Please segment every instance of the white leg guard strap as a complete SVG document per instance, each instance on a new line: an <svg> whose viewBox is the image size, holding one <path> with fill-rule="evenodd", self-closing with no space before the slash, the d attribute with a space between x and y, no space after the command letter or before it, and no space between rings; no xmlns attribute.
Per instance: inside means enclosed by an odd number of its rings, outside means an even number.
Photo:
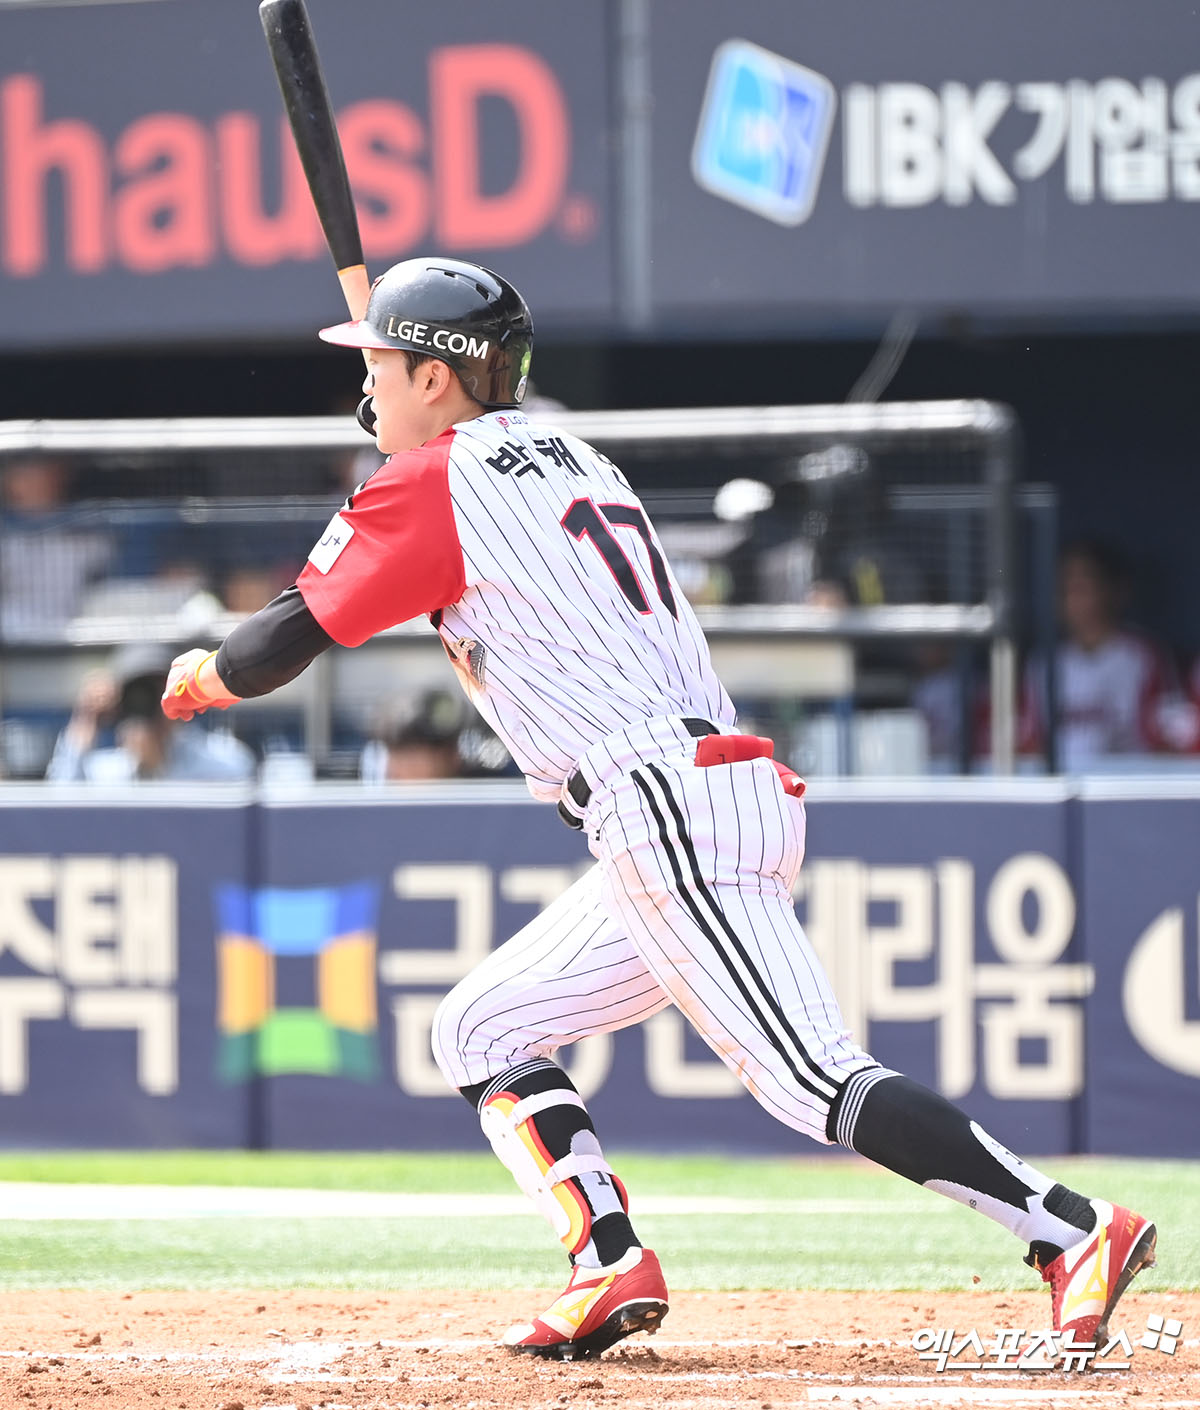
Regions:
<svg viewBox="0 0 1200 1410"><path fill-rule="evenodd" d="M567 1183L579 1175L592 1171L608 1176L616 1190L622 1190L590 1130L576 1133L580 1149L552 1161L533 1123L533 1116L554 1106L569 1105L585 1108L582 1099L570 1088L555 1088L514 1102L509 1094L500 1093L485 1101L479 1112L482 1129L495 1153L571 1253L576 1253L588 1243L592 1219L591 1207L578 1186Z"/></svg>
<svg viewBox="0 0 1200 1410"><path fill-rule="evenodd" d="M585 1103L576 1091L564 1087L533 1094L518 1101L510 1113L511 1119L518 1125L538 1113L554 1106L570 1105L586 1111Z"/></svg>
<svg viewBox="0 0 1200 1410"><path fill-rule="evenodd" d="M546 1173L546 1183L552 1187L587 1172L603 1173L613 1179L614 1173L608 1163L601 1154L582 1153L574 1151L553 1164Z"/></svg>

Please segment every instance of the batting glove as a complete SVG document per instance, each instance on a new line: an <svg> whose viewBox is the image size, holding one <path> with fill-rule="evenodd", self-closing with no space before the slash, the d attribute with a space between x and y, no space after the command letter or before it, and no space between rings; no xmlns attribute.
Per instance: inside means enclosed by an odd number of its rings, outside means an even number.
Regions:
<svg viewBox="0 0 1200 1410"><path fill-rule="evenodd" d="M161 701L163 713L169 718L188 722L196 715L212 708L225 709L237 698L229 694L211 695L201 689L198 678L203 664L216 657L217 651L206 652L199 647L176 657L172 663Z"/></svg>

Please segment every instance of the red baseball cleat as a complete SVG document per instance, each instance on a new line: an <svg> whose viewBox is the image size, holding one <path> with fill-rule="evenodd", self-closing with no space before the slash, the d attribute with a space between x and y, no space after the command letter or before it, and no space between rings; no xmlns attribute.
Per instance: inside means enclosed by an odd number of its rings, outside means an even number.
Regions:
<svg viewBox="0 0 1200 1410"><path fill-rule="evenodd" d="M1051 1287L1054 1330L1070 1335L1074 1342L1101 1346L1107 1342L1109 1320L1115 1306L1135 1274L1155 1263L1156 1231L1154 1224L1128 1209L1099 1200L1090 1201L1098 1219L1093 1230L1044 1267L1036 1260L1032 1263Z"/></svg>
<svg viewBox="0 0 1200 1410"><path fill-rule="evenodd" d="M530 1323L513 1326L504 1336L504 1345L513 1353L566 1361L595 1358L621 1339L641 1330L653 1334L668 1311L668 1291L655 1253L635 1245L618 1262L598 1269L575 1265L566 1289L547 1310Z"/></svg>

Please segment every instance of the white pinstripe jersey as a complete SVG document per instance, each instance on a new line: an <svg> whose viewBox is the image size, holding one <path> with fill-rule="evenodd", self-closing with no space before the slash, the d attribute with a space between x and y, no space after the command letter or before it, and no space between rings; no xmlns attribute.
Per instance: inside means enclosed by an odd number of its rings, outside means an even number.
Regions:
<svg viewBox="0 0 1200 1410"><path fill-rule="evenodd" d="M547 424L531 422L520 412L502 410L457 425L419 449L393 457L352 495L313 551L297 583L317 621L337 641L353 646L390 625L429 613L471 699L514 756L535 796L553 801L578 758L597 741L645 717L692 715L732 729L736 713L712 666L708 646L637 497L616 465L583 441Z"/></svg>

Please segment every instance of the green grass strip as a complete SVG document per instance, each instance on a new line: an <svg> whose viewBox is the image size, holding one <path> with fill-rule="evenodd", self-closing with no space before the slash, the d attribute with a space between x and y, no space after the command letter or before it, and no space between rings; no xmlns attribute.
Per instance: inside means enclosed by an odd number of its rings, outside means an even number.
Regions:
<svg viewBox="0 0 1200 1410"><path fill-rule="evenodd" d="M677 1289L1013 1290L1039 1288L1010 1235L993 1223L855 1158L798 1160L638 1156L614 1160L631 1189L638 1232L662 1256ZM566 1267L560 1249L536 1215L495 1218L224 1218L129 1221L0 1221L0 1288L152 1288L501 1289L557 1285ZM421 1193L513 1193L511 1180L489 1155L139 1153L0 1155L0 1180L243 1185ZM1136 1207L1156 1218L1160 1231L1159 1267L1138 1279L1139 1290L1200 1290L1200 1162L1088 1159L1045 1161L1047 1172L1071 1185ZM638 1194L777 1199L878 1201L878 1211L813 1215L637 1215ZM928 1201L927 1219L910 1207Z"/></svg>
<svg viewBox="0 0 1200 1410"><path fill-rule="evenodd" d="M512 1193L514 1182L489 1152L256 1152L238 1151L0 1152L0 1180L133 1184L246 1186L424 1193ZM712 1155L686 1156L617 1152L609 1155L628 1187L657 1195L713 1195L778 1199L815 1198L892 1199L905 1204L919 1197L911 1184L855 1156L730 1158ZM1187 1190L1200 1197L1200 1161L1120 1159L1093 1157L1053 1157L1035 1163L1048 1174L1074 1188L1138 1208Z"/></svg>

